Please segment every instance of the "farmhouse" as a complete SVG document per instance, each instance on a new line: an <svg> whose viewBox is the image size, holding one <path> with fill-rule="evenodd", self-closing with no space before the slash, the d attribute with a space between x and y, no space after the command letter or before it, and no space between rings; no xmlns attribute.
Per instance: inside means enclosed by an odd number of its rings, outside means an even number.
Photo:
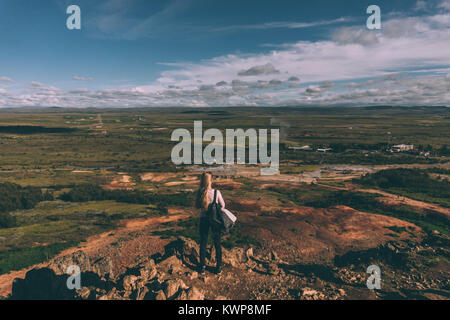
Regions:
<svg viewBox="0 0 450 320"><path fill-rule="evenodd" d="M410 151L414 149L414 145L413 145L399 144L401 145L396 145L392 146L391 150L394 152L403 152Z"/></svg>

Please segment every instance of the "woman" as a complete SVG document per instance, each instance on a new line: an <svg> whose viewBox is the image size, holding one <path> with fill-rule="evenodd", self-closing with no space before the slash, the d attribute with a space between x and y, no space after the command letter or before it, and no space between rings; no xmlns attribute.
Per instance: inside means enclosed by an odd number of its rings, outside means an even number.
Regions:
<svg viewBox="0 0 450 320"><path fill-rule="evenodd" d="M211 227L212 236L216 252L216 260L217 264L216 269L217 274L221 274L222 264L221 231L215 229L211 226L207 217L208 206L213 202L214 196L214 189L212 189L212 175L209 173L203 173L201 177L200 187L197 193L196 202L196 207L201 210L200 221L200 266L199 270L202 275L205 271L205 262L206 248L209 230ZM216 197L216 202L223 208L226 206L219 190L217 190Z"/></svg>

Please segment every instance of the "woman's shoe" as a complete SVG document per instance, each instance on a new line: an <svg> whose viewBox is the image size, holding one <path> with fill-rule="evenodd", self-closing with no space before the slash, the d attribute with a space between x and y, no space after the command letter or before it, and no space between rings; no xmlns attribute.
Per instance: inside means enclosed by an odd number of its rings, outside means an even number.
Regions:
<svg viewBox="0 0 450 320"><path fill-rule="evenodd" d="M219 267L216 267L215 274L217 275L221 275L222 271L222 267L221 266L217 266Z"/></svg>
<svg viewBox="0 0 450 320"><path fill-rule="evenodd" d="M203 274L201 275L205 274L206 268L205 266L200 266L199 269L199 274Z"/></svg>

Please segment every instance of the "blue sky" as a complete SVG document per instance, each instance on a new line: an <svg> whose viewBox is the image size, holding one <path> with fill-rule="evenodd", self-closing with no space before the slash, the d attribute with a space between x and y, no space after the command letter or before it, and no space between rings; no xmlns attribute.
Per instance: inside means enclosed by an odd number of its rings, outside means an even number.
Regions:
<svg viewBox="0 0 450 320"><path fill-rule="evenodd" d="M0 107L43 106L84 107L182 106L285 105L450 105L450 0L419 1L415 0L368 1L362 0L269 1L165 0L54 0L42 1L20 0L0 0ZM66 9L71 3L81 7L82 30L67 30L66 25ZM366 9L371 3L381 7L382 30L366 29Z"/></svg>

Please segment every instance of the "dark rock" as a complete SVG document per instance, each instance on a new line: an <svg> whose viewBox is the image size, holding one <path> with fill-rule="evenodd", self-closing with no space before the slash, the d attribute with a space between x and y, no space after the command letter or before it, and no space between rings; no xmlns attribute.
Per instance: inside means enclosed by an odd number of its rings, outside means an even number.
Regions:
<svg viewBox="0 0 450 320"><path fill-rule="evenodd" d="M78 297L84 300L86 300L90 298L91 292L89 288L87 287L83 287L78 290L76 290L76 293Z"/></svg>
<svg viewBox="0 0 450 320"><path fill-rule="evenodd" d="M188 288L185 284L181 279L170 279L165 282L165 286L164 293L167 298L168 299L172 299L176 297L180 291Z"/></svg>
<svg viewBox="0 0 450 320"><path fill-rule="evenodd" d="M199 264L199 245L195 241L185 237L180 236L178 239L168 244L165 248L165 256L168 257L173 255L177 255L184 263L186 262L195 265Z"/></svg>
<svg viewBox="0 0 450 320"><path fill-rule="evenodd" d="M24 279L15 279L13 283L11 299L16 300L64 300L75 299L76 295L75 290L69 290L67 287L67 283L68 275L59 275L55 274L54 270L47 268L40 269L35 269L28 271Z"/></svg>
<svg viewBox="0 0 450 320"><path fill-rule="evenodd" d="M57 258L52 261L47 267L51 269L58 275L67 275L67 267L74 265L79 267L81 272L91 271L91 267L89 259L83 251L79 250L71 254Z"/></svg>
<svg viewBox="0 0 450 320"><path fill-rule="evenodd" d="M113 263L111 258L107 256L96 260L92 266L92 271L101 277L106 276L110 276L108 277L113 278L114 275L113 270Z"/></svg>

